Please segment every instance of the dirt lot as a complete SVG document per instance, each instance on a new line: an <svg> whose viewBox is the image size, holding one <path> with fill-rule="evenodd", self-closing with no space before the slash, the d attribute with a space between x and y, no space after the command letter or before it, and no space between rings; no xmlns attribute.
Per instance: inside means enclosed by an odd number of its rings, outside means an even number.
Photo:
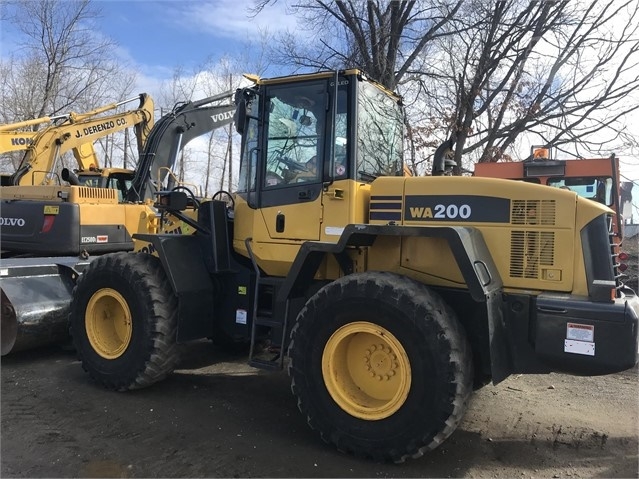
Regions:
<svg viewBox="0 0 639 479"><path fill-rule="evenodd" d="M624 239L622 250L631 256L627 262L628 268L625 272L626 278L624 279L625 283L635 291L638 291L639 281L639 235L635 235L634 237Z"/></svg>
<svg viewBox="0 0 639 479"><path fill-rule="evenodd" d="M286 374L260 372L246 366L243 360L218 353L209 343L194 344L179 370L169 379L149 389L127 393L110 393L93 384L82 370L73 353L54 347L2 358L1 409L1 477L447 477L518 478L639 477L639 379L636 369L615 375L596 378L581 378L555 374L511 377L496 387L488 386L477 392L462 425L441 448L425 457L399 465L373 463L343 455L324 443L307 427L290 392Z"/></svg>

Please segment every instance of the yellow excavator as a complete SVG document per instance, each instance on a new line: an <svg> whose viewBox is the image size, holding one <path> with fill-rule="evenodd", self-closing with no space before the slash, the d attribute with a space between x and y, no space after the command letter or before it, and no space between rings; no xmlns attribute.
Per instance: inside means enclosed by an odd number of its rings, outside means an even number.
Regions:
<svg viewBox="0 0 639 479"><path fill-rule="evenodd" d="M1 188L0 238L4 257L0 260L0 274L2 278L2 355L67 338L66 320L73 282L92 256L117 251L130 251L136 248L133 233L166 232L188 234L194 231L188 223L159 213L150 200L163 182L185 145L195 138L232 122L235 105L218 103L233 96L231 92L197 101L180 104L156 123L149 133L135 171L111 171L107 177L98 170L62 171L61 178L68 185L54 184L9 186ZM137 248L148 252L147 242L139 242ZM75 126L83 132L89 123L79 122ZM198 199L192 194L190 205L198 204ZM184 185L176 185L175 190L189 190ZM40 175L41 180L58 176Z"/></svg>
<svg viewBox="0 0 639 479"><path fill-rule="evenodd" d="M55 126L55 122L59 120L67 120L69 117L68 113L63 115L47 116L34 119L7 124L0 125L0 154L7 154L15 152L28 150L38 135L38 128ZM11 184L11 174L3 173L0 176L0 184L3 186ZM35 129L28 129L32 127L38 127Z"/></svg>
<svg viewBox="0 0 639 479"><path fill-rule="evenodd" d="M45 117L13 123L0 125L0 153L6 153L16 151L22 151L27 150L39 132L36 130L24 130L26 128L37 125L39 126L48 123L53 123L56 119L69 117L66 115L51 117Z"/></svg>
<svg viewBox="0 0 639 479"><path fill-rule="evenodd" d="M148 94L141 94L135 97L115 103L109 104L85 113L70 113L56 118L64 118L63 122L43 128L36 132L26 132L25 136L4 141L17 148L19 143L26 144L26 153L16 171L4 181L3 186L34 186L61 183L56 177L61 157L64 153L71 150L77 163L79 172L85 172L94 176L98 174L108 177L110 171L101 169L93 144L97 139L134 126L138 145L138 152L141 153L147 137L154 124L154 102ZM139 106L134 109L103 115L133 101L139 101ZM3 198L9 198L16 190L6 190L2 189ZM26 125L43 119L22 122ZM0 126L0 136L8 136L3 134ZM26 190L19 190L21 195Z"/></svg>

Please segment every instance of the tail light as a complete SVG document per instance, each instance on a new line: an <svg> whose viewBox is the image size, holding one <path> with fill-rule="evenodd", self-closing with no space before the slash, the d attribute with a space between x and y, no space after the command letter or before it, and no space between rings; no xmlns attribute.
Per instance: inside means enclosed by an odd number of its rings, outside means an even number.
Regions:
<svg viewBox="0 0 639 479"><path fill-rule="evenodd" d="M48 233L51 229L53 226L55 219L56 215L46 215L45 213L43 224L41 231L41 233Z"/></svg>
<svg viewBox="0 0 639 479"><path fill-rule="evenodd" d="M629 256L626 252L622 252L617 255L618 265L618 267L619 271L623 272L627 270L628 266L626 262L629 260Z"/></svg>

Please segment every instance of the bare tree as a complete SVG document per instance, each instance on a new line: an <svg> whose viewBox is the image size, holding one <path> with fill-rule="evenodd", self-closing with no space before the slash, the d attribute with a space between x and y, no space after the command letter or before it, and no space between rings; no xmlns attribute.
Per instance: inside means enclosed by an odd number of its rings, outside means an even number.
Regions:
<svg viewBox="0 0 639 479"><path fill-rule="evenodd" d="M214 96L227 92L231 93L248 83L242 74L251 73L261 75L266 71L269 65L266 53L269 43L269 36L267 32L258 31L256 35L243 43L242 53L231 57L227 56L220 58L209 57L199 68L200 74L198 78L199 86L205 97ZM240 139L231 123L228 127L211 132L208 138L208 144L204 183L204 192L206 196L218 190L233 191L236 182L234 174L239 163L238 155L240 150ZM227 101L232 103L232 97Z"/></svg>
<svg viewBox="0 0 639 479"><path fill-rule="evenodd" d="M438 110L442 118L450 118L449 134L456 139L455 159L460 167L462 156L473 152L477 161L496 161L508 158L508 152L524 134L534 142L561 149L562 145L580 146L590 151L600 148L624 133L623 117L639 107L635 91L639 85L637 70L639 43L639 25L636 4L631 0L606 3L591 0L587 3L562 0L535 2L514 0L490 2L469 2L456 21L460 27L458 36L443 42L439 61L433 64L446 66L428 77L430 84L423 89L440 99Z"/></svg>
<svg viewBox="0 0 639 479"><path fill-rule="evenodd" d="M393 91L415 67L421 53L428 50L432 42L439 37L449 35L448 25L462 5L463 0L393 1L374 0L365 1L336 1L315 0L310 2L297 3L290 6L291 13L298 15L307 29L303 38L298 32L285 34L277 43L275 60L288 65L292 62L299 68L319 70L329 68L359 68ZM272 4L274 0L260 0L255 2L256 13Z"/></svg>
<svg viewBox="0 0 639 479"><path fill-rule="evenodd" d="M421 170L430 157L429 152L446 138L456 140L454 155L460 171L463 161L498 161L517 156L525 143L546 144L564 150L604 151L616 145L632 143L638 135L625 124L628 114L637 110L639 78L637 74L639 19L635 0L614 0L610 2L562 0L468 0L464 2L446 1L315 1L302 4L291 4L289 8L308 28L307 40L300 42L297 34L284 38L277 51L280 61L292 62L300 69L357 67L403 95L408 111L408 160L413 170ZM274 0L255 1L255 12L268 7Z"/></svg>
<svg viewBox="0 0 639 479"><path fill-rule="evenodd" d="M16 35L11 35L11 55L0 59L0 96L3 107L0 111L0 122L9 123L63 113L88 111L102 105L122 100L130 94L135 76L123 61L114 56L114 42L99 34L94 22L100 16L100 10L89 0L74 1L54 0L18 0L2 2L2 20L16 29ZM2 160L2 169L14 171L21 156L17 155L5 155Z"/></svg>
<svg viewBox="0 0 639 479"><path fill-rule="evenodd" d="M75 109L91 108L103 103L106 95L110 94L113 78L120 76L121 68L113 55L114 43L109 39L97 34L94 21L100 14L100 10L89 0L70 1L58 0L19 0L6 3L3 17L13 24L19 33L12 55L7 61L10 68L3 71L3 101L7 98L14 100L4 104L10 107L8 111L3 107L3 118L22 119L34 118Z"/></svg>

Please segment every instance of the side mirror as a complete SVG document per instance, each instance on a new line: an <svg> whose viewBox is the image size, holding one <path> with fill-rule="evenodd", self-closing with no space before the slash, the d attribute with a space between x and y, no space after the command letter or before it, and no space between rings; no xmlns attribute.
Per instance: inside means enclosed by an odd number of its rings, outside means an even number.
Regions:
<svg viewBox="0 0 639 479"><path fill-rule="evenodd" d="M246 104L247 100L245 95L243 95L241 89L236 94L235 101L236 105L236 109L234 115L234 122L236 130L238 134L242 135L244 131L244 127L246 119L246 114L247 106Z"/></svg>
<svg viewBox="0 0 639 479"><path fill-rule="evenodd" d="M160 210L165 210L182 211L186 209L188 204L188 197L186 193L179 191L161 191L156 193L157 199L154 206Z"/></svg>

